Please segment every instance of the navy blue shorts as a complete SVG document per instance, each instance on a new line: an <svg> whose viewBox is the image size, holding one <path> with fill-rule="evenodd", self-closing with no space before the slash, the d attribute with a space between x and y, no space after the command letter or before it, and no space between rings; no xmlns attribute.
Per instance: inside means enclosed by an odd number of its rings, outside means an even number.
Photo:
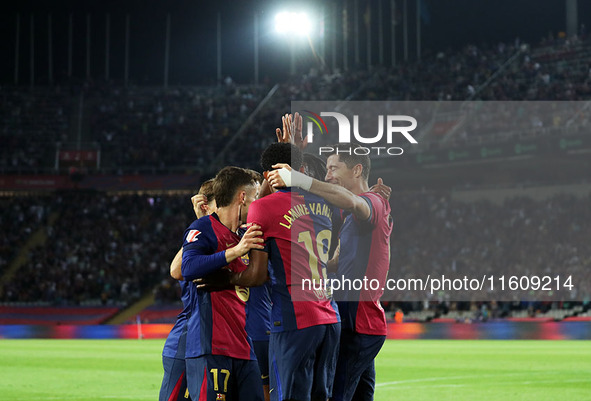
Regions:
<svg viewBox="0 0 591 401"><path fill-rule="evenodd" d="M249 401L264 401L263 392L257 360L245 360L217 355L204 355L200 357L186 359L187 378L189 391L192 399L200 401L230 401L234 400Z"/></svg>
<svg viewBox="0 0 591 401"><path fill-rule="evenodd" d="M185 371L185 360L183 359L172 358L163 356L164 375L159 396L159 401L184 401L191 400L187 388L187 383Z"/></svg>
<svg viewBox="0 0 591 401"><path fill-rule="evenodd" d="M255 354L256 355L261 375L262 385L269 385L269 341L253 341L253 346Z"/></svg>
<svg viewBox="0 0 591 401"><path fill-rule="evenodd" d="M375 368L374 361L379 352L382 347L386 337L384 336L359 334L347 329L343 329L341 335L341 339L333 391L333 401L372 401L375 389Z"/></svg>
<svg viewBox="0 0 591 401"><path fill-rule="evenodd" d="M304 401L317 400L325 401L331 397L337 358L341 323L314 326L302 329L277 333L272 333L269 346L270 370L270 398L275 401L292 400Z"/></svg>

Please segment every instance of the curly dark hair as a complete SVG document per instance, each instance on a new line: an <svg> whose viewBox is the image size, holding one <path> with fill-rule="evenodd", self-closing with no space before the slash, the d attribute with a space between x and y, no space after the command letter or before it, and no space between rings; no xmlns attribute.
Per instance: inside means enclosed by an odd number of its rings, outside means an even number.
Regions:
<svg viewBox="0 0 591 401"><path fill-rule="evenodd" d="M279 163L287 163L295 170L299 170L302 165L302 161L303 159L301 150L292 144L286 143L273 143L266 148L262 153L260 163L263 171L269 171L273 170L272 165Z"/></svg>

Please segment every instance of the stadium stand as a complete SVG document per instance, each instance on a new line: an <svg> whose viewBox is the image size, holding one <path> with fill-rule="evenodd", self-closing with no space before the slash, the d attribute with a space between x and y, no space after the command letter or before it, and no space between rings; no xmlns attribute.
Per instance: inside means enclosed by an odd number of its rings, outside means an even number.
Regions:
<svg viewBox="0 0 591 401"><path fill-rule="evenodd" d="M233 86L221 88L178 88L166 91L160 89L140 88L127 89L119 88L106 88L89 92L86 96L89 102L94 106L90 115L90 126L93 132L93 139L100 143L104 155L103 164L104 168L116 171L120 166L148 171L153 169L164 170L168 168L191 166L200 169L211 164L217 151L261 100L263 87L237 87Z"/></svg>
<svg viewBox="0 0 591 401"><path fill-rule="evenodd" d="M33 171L53 166L56 147L56 143L67 140L69 134L70 120L72 116L71 97L68 91L59 87L42 87L33 89L13 88L2 87L0 91L0 141L3 145L0 151L0 170L9 171Z"/></svg>
<svg viewBox="0 0 591 401"><path fill-rule="evenodd" d="M119 309L115 307L56 307L22 306L0 306L0 324L5 325L20 325L24 324L29 325L94 325L102 323L109 317L116 313Z"/></svg>
<svg viewBox="0 0 591 401"><path fill-rule="evenodd" d="M43 197L44 207L59 212L59 217L53 227L48 227L47 240L30 251L26 261L10 281L4 283L0 289L2 302L18 302L43 303L47 305L124 305L140 297L143 291L149 290L166 275L170 261L176 252L185 226L191 219L190 200L180 196L122 196L88 192L62 193L54 197ZM40 225L33 221L28 227L21 226L22 230L36 230Z"/></svg>
<svg viewBox="0 0 591 401"><path fill-rule="evenodd" d="M124 196L76 192L53 197L23 198L35 206L28 209L33 215L19 224L22 238L42 226L44 213L39 210L53 210L59 212L59 218L48 234L48 242L32 250L27 261L12 280L2 285L0 299L6 305L85 305L122 307L138 298L143 292L155 290L158 306L141 316L148 321L171 321L177 311L166 306L178 300L178 286L168 275L169 262L179 245L178 240L192 216L186 196ZM554 265L571 265L583 280L588 282L591 248L580 238L589 238L588 227L579 223L587 217L590 197L578 198L561 195L544 201L516 198L499 205L488 202L467 203L453 200L441 193L394 193L392 202L406 205L405 213L394 213L398 226L408 228L392 244L392 258L398 262L389 275L397 278L422 274L442 272L453 264L494 271L509 265L516 273L525 271L523 265L533 269L546 263ZM582 314L590 306L587 299L585 304L573 302L569 305L550 302L518 305L517 312L509 310L511 303L487 304L488 318L512 316L518 318L537 316L553 320ZM390 310L400 306L407 314L407 319L425 321L439 318L458 320L467 317L477 320L484 302L449 305L447 313L437 302L389 303ZM453 232L469 233L470 242L459 243L453 240ZM516 228L528 234L516 237L512 234ZM515 251L497 254L498 246ZM445 301L445 294L426 301ZM563 232L563 238L557 239L551 233ZM476 244L492 244L489 250ZM15 204L20 198L9 198ZM487 231L478 231L485 224ZM19 210L27 203L21 202Z"/></svg>
<svg viewBox="0 0 591 401"><path fill-rule="evenodd" d="M458 52L441 52L425 56L420 62L391 68L377 67L373 70L326 73L315 71L282 83L251 124L243 124L272 88L247 86L157 88L90 85L84 87L84 106L79 103L79 94L59 87L1 88L1 134L0 170L7 174L30 172L54 172L56 142L66 142L78 134L71 123L81 111L85 141L101 144L101 174L152 174L156 172L209 172L219 149L244 125L244 133L224 157L224 163L257 168L259 153L272 140L277 120L293 100L554 100L585 100L591 95L591 47L588 41L574 38L532 47L517 42L492 46L468 46ZM188 192L182 195L130 195L83 192L28 196L18 194L1 198L0 221L3 227L0 251L0 275L7 271L34 232L44 229L47 239L31 249L15 275L0 280L0 301L6 305L67 306L124 307L146 292L154 291L158 305L141 313L142 319L161 322L174 320L174 309L165 305L178 301L178 285L168 277L168 264L178 249L183 230L193 219ZM436 272L455 264L494 272L501 263L520 273L529 263L542 270L545 262L575 268L589 283L591 244L579 240L591 237L590 227L580 223L589 220L589 196L580 198L564 195L541 201L516 197L499 206L490 202L458 202L447 193L393 193L392 204L405 205L405 212L394 216L398 226L408 228L393 241L392 258L396 261L398 278L422 272ZM444 298L405 303L391 302L388 309L403 308L407 319L419 321L540 317L544 319L570 319L589 316L589 297L564 305L496 302L449 305ZM461 134L445 145L440 140L462 124L454 118L437 122L428 141L440 146L460 146L468 141ZM461 230L469 241L453 242L453 232ZM485 134L496 140L500 127L492 127ZM499 247L509 250L510 259L500 259ZM462 125L464 131L481 122L469 120ZM565 232L564 238L553 238L552 232ZM55 212L56 221L50 225L47 218ZM584 128L589 122L583 118L578 123ZM528 235L515 236L516 228ZM591 294L591 288L582 288L584 294Z"/></svg>
<svg viewBox="0 0 591 401"><path fill-rule="evenodd" d="M6 172L31 168L50 170L54 169L56 142L67 142L80 135L86 143L98 144L101 149L102 172L126 172L183 171L189 168L201 171L209 170L216 154L233 136L271 88L264 86L241 86L233 83L217 87L172 87L167 89L150 87L123 87L110 84L89 83L69 89L57 87L37 87L33 91L3 87L0 93L2 101L2 140L10 146L4 147L0 159L0 168ZM265 133L274 131L276 118L289 108L291 100L497 100L585 100L591 95L591 43L574 37L568 40L531 47L518 41L510 44L500 43L495 46L468 46L456 52L448 51L425 55L421 61L389 68L376 67L370 71L360 70L326 73L312 69L309 73L280 84L269 103L256 115L256 124L249 124L236 145L225 156L225 163L256 167L257 155L269 142ZM492 125L483 133L483 121L474 121L459 131L456 141L465 141L472 125L477 124L479 134L493 135L503 133L505 128ZM441 143L441 137L458 125L459 121L447 118L433 126L433 138L427 138L430 142Z"/></svg>
<svg viewBox="0 0 591 401"><path fill-rule="evenodd" d="M19 248L23 246L28 238L33 232L35 226L44 224L50 210L39 197L24 197L0 198L0 225L3 227L0 245L0 274L4 273L5 269L8 265L16 256Z"/></svg>

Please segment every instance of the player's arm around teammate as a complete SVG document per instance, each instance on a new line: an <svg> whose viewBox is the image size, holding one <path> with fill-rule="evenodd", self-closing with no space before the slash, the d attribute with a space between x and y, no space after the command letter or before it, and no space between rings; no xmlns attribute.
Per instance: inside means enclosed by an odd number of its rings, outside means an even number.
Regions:
<svg viewBox="0 0 591 401"><path fill-rule="evenodd" d="M359 220L367 220L370 216L371 210L368 204L364 199L345 187L328 182L324 182L305 175L292 169L288 164L281 163L273 166L276 170L269 172L267 178L271 186L275 188L290 186L298 187L320 196L328 202L341 209L352 212ZM388 200L391 194L391 188L383 183L382 179L379 177L377 183L368 190L376 193ZM354 169L351 175L360 175L360 170ZM331 174L330 165L327 176Z"/></svg>

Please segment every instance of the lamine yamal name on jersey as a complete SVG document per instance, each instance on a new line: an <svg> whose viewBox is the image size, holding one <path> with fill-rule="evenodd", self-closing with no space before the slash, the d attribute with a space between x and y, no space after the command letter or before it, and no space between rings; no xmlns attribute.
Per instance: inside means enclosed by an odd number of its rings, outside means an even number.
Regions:
<svg viewBox="0 0 591 401"><path fill-rule="evenodd" d="M291 229L292 223L300 217L312 214L318 216L322 216L326 217L332 221L332 211L330 207L325 203L321 202L311 202L309 203L305 203L294 205L283 217L284 221L282 221L278 224L287 228L287 229Z"/></svg>

